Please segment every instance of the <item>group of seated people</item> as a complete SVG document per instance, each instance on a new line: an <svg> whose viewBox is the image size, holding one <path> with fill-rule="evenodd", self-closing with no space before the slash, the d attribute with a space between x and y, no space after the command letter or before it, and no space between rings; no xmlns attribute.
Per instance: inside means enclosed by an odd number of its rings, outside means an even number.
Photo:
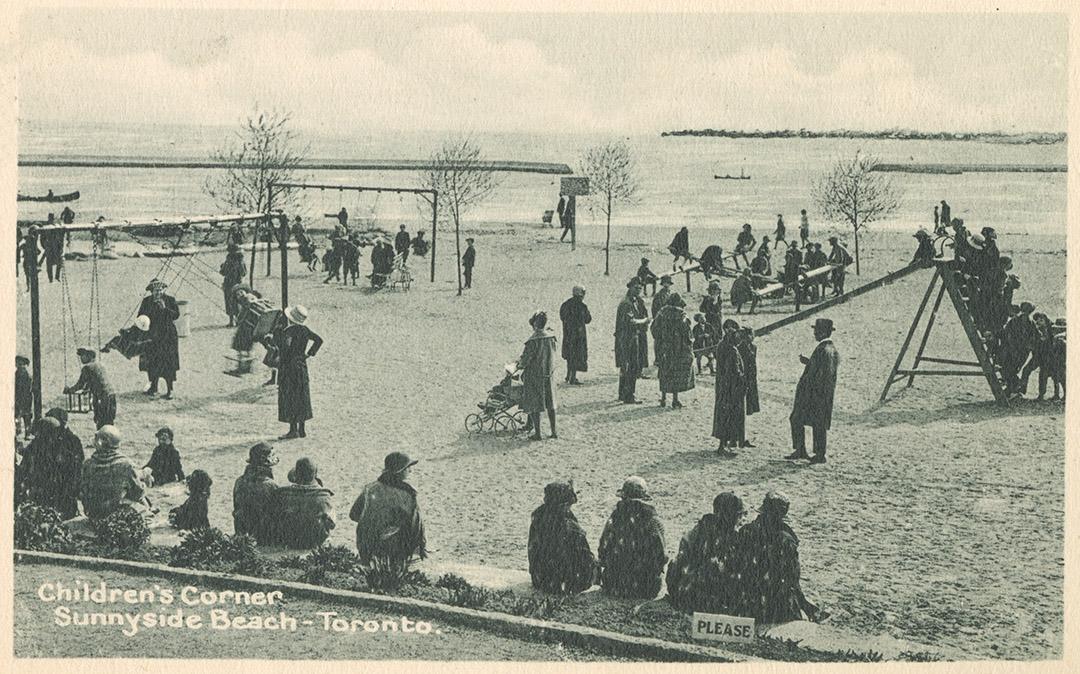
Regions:
<svg viewBox="0 0 1080 674"><path fill-rule="evenodd" d="M604 528L595 557L584 532L570 508L578 500L572 482L552 482L545 487L543 504L533 511L528 544L529 569L533 586L540 591L556 594L578 594L599 583L602 591L618 597L651 600L659 595L666 567L667 597L675 607L688 612L698 611L752 617L761 623L770 624L802 619L821 620L829 615L807 600L801 589L798 539L785 520L789 507L789 499L773 491L766 495L756 520L739 528L745 513L741 499L731 492L720 493L713 501L713 507L681 541L677 556L669 562L665 549L664 533L644 479L631 475L617 493L620 498Z"/></svg>
<svg viewBox="0 0 1080 674"><path fill-rule="evenodd" d="M954 256L952 271L978 330L1000 375L1007 394L1013 398L1026 394L1029 376L1039 369L1039 400L1045 397L1048 379L1054 382L1053 400L1065 397L1065 318L1052 320L1029 302L1014 303L1014 291L1021 286L1020 279L1011 272L1013 265L1011 257L1000 255L997 243L997 234L993 227L983 227L979 233L970 233L962 219L954 218L951 223L952 233L951 237ZM915 260L926 260L929 235L921 231L919 251ZM929 248L932 257L932 244Z"/></svg>

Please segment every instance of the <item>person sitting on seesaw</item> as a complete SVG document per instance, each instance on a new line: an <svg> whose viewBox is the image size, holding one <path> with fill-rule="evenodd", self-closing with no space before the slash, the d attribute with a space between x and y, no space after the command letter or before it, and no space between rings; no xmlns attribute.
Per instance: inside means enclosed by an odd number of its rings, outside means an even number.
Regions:
<svg viewBox="0 0 1080 674"><path fill-rule="evenodd" d="M644 256L641 260L641 264L637 272L636 276L642 286L643 292L646 287L651 286L654 297L655 295L658 276L649 269L649 259Z"/></svg>

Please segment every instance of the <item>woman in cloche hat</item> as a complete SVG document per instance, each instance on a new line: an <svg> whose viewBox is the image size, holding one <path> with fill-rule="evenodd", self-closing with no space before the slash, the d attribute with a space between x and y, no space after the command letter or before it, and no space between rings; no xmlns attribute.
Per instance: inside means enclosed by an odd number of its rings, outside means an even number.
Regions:
<svg viewBox="0 0 1080 674"><path fill-rule="evenodd" d="M323 343L322 338L305 325L308 315L307 309L300 304L287 307L284 314L288 324L276 334L276 345L279 355L278 380L278 420L289 424L289 431L280 439L291 439L306 436L305 422L313 417L310 396L309 377L306 359L316 355Z"/></svg>

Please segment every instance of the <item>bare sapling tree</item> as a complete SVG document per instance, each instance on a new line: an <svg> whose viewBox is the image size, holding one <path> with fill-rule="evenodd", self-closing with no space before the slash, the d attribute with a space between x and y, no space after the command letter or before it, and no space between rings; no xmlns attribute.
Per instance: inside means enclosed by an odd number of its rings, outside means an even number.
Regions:
<svg viewBox="0 0 1080 674"><path fill-rule="evenodd" d="M902 196L901 190L887 174L873 171L877 161L874 157L857 152L851 160L838 160L834 166L815 183L812 189L813 199L827 219L849 225L854 236L856 274L860 274L860 235L870 223L883 219L898 209Z"/></svg>
<svg viewBox="0 0 1080 674"><path fill-rule="evenodd" d="M442 210L453 221L455 232L457 267L458 295L462 295L461 250L461 219L468 210L485 200L499 185L498 177L478 146L470 138L446 139L440 149L430 157L430 167L421 177L422 188L436 190Z"/></svg>
<svg viewBox="0 0 1080 674"><path fill-rule="evenodd" d="M297 207L297 192L287 189L276 189L271 193L271 183L296 182L298 170L309 153L310 145L301 145L297 136L290 126L291 116L288 112L256 110L246 118L227 144L211 154L211 160L223 164L227 167L213 172L204 182L204 191L221 207L235 209L244 213L262 213L274 210L286 211Z"/></svg>
<svg viewBox="0 0 1080 674"><path fill-rule="evenodd" d="M589 179L590 195L595 198L590 201L590 209L597 209L606 216L605 260L604 275L610 275L611 216L616 205L633 203L639 184L635 161L628 145L622 142L609 142L609 143L588 148L581 159L581 173Z"/></svg>

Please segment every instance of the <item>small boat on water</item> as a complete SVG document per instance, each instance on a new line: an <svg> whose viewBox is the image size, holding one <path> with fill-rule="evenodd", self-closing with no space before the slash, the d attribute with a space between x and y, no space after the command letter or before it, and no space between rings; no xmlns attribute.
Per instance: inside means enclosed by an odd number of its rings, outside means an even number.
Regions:
<svg viewBox="0 0 1080 674"><path fill-rule="evenodd" d="M744 173L742 169L740 171L740 175L734 176L729 174L725 175L714 174L714 179L719 180L749 180L751 176Z"/></svg>
<svg viewBox="0 0 1080 674"><path fill-rule="evenodd" d="M54 195L50 189L49 194L42 196L30 196L21 194L17 194L17 202L34 202L57 203L76 201L80 198L80 191L75 191L70 193Z"/></svg>

